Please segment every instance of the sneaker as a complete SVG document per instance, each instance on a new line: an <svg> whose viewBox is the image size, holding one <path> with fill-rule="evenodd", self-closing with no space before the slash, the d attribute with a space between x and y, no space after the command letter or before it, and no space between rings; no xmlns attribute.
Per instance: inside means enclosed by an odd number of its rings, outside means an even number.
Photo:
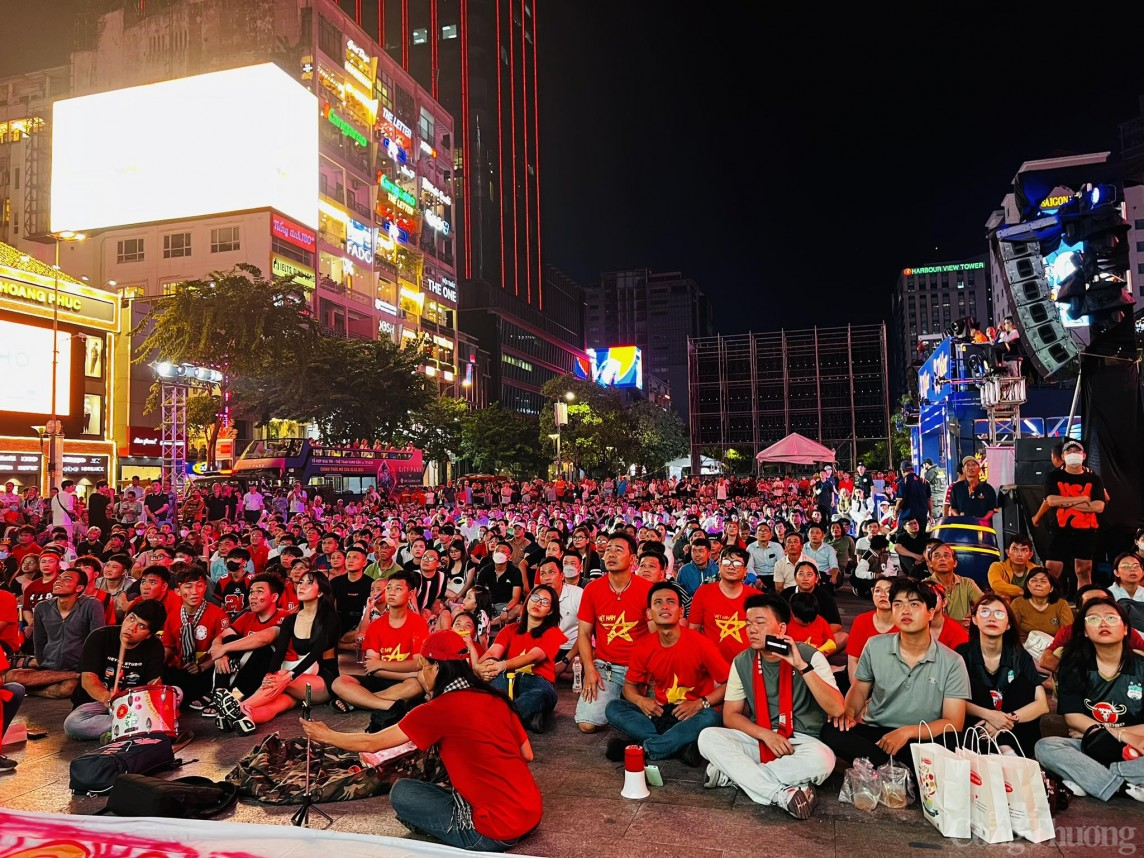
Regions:
<svg viewBox="0 0 1144 858"><path fill-rule="evenodd" d="M17 762L9 757L0 754L0 771L9 771L14 770L17 766Z"/></svg>
<svg viewBox="0 0 1144 858"><path fill-rule="evenodd" d="M242 736L248 736L254 733L258 726L248 717L244 717L233 723L233 728L235 732Z"/></svg>
<svg viewBox="0 0 1144 858"><path fill-rule="evenodd" d="M812 787L806 786L801 788L793 787L784 791L784 797L780 803L784 810L794 818L802 820L808 819L812 814L817 804L817 794Z"/></svg>
<svg viewBox="0 0 1144 858"><path fill-rule="evenodd" d="M1076 797L1084 797L1088 795L1077 783L1066 779L1062 779L1062 782L1067 789Z"/></svg>
<svg viewBox="0 0 1144 858"><path fill-rule="evenodd" d="M622 762L625 760L626 748L634 742L624 737L613 737L608 740L605 752L605 758L613 762Z"/></svg>
<svg viewBox="0 0 1144 858"><path fill-rule="evenodd" d="M233 728L229 720L221 713L216 715L215 719L216 729L220 732L231 732Z"/></svg>
<svg viewBox="0 0 1144 858"><path fill-rule="evenodd" d="M732 780L712 763L709 763L706 768L706 778L703 786L708 789L721 788L734 785Z"/></svg>
<svg viewBox="0 0 1144 858"><path fill-rule="evenodd" d="M544 713L538 712L530 716L525 722L527 729L536 734L543 734L545 731L545 722Z"/></svg>
<svg viewBox="0 0 1144 858"><path fill-rule="evenodd" d="M1139 802L1144 802L1144 785L1136 784L1126 784L1123 791L1130 797Z"/></svg>
<svg viewBox="0 0 1144 858"><path fill-rule="evenodd" d="M238 701L228 690L220 688L215 690L213 694L212 703L219 717L225 720L230 727L247 716L242 710Z"/></svg>
<svg viewBox="0 0 1144 858"><path fill-rule="evenodd" d="M691 742L679 751L677 755L679 760L687 766L691 768L697 768L704 763L704 759L698 749L697 743Z"/></svg>
<svg viewBox="0 0 1144 858"><path fill-rule="evenodd" d="M103 732L100 736L99 740L99 744L101 747L111 743L112 739L112 731L108 730Z"/></svg>

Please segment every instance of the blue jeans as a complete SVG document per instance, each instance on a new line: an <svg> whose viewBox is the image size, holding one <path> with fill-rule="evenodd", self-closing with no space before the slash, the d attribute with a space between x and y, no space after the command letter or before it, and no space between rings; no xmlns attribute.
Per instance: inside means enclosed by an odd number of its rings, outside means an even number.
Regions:
<svg viewBox="0 0 1144 858"><path fill-rule="evenodd" d="M103 733L112 730L113 718L106 705L93 701L81 705L72 710L65 719L63 725L65 733L70 738L80 740L98 740Z"/></svg>
<svg viewBox="0 0 1144 858"><path fill-rule="evenodd" d="M537 713L547 714L555 708L557 701L557 693L553 684L546 679L532 674L516 673L513 684L513 705L521 719L525 720ZM508 694L508 682L506 674L500 674L491 681L492 686Z"/></svg>
<svg viewBox="0 0 1144 858"><path fill-rule="evenodd" d="M1035 748L1036 759L1047 769L1080 786L1086 793L1106 802L1126 784L1144 784L1144 758L1121 762L1116 762L1107 767L1083 752L1081 740L1063 737L1048 737L1037 742Z"/></svg>
<svg viewBox="0 0 1144 858"><path fill-rule="evenodd" d="M664 714L654 721L643 713L639 707L625 699L609 701L606 708L607 719L610 724L643 745L647 759L651 760L668 758L690 744L697 741L700 733L705 728L722 726L721 713L714 709L703 709L687 720L677 721L671 713L672 705L664 706Z"/></svg>
<svg viewBox="0 0 1144 858"><path fill-rule="evenodd" d="M389 794L392 806L399 821L416 833L426 834L457 848L478 851L504 851L517 843L521 838L502 841L484 836L471 827L458 827L455 817L455 791L414 779L402 778L394 783Z"/></svg>
<svg viewBox="0 0 1144 858"><path fill-rule="evenodd" d="M0 727L0 750L2 750L2 738L16 715L25 697L25 687L18 683L6 683L1 687L13 696L1 705L2 711L2 727Z"/></svg>

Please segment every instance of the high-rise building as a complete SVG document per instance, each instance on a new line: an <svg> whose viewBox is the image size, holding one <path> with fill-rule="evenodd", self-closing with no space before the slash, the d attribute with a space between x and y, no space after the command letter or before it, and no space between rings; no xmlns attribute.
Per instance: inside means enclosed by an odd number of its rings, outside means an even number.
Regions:
<svg viewBox="0 0 1144 858"><path fill-rule="evenodd" d="M713 308L694 280L678 272L655 273L645 269L602 273L599 284L586 289L587 312L586 323L587 345L593 349L632 344L642 349L644 372L667 382L674 411L686 422L689 418L688 391L688 338L708 337L714 335Z"/></svg>
<svg viewBox="0 0 1144 858"><path fill-rule="evenodd" d="M693 455L713 449L723 452L732 448L751 457L794 431L833 449L842 467L854 467L856 460L880 442L885 443L887 460L878 465L888 467L890 424L886 330L883 324L695 338L689 339L690 365L691 443Z"/></svg>
<svg viewBox="0 0 1144 858"><path fill-rule="evenodd" d="M569 374L584 355L582 300L575 285L563 275L554 276L543 255L540 195L539 91L535 0L381 0L377 3L343 0L341 6L377 38L378 44L452 114L455 122L452 161L456 202L452 209L461 238L456 247L457 270L462 282L460 327L481 340L481 347L489 353L494 389L488 398L509 407L531 411L540 400L538 381L547 373ZM530 330L529 338L544 355L532 362L500 336L512 337L511 329ZM532 372L521 367L518 361L534 366Z"/></svg>
<svg viewBox="0 0 1144 858"><path fill-rule="evenodd" d="M952 324L967 317L974 317L983 331L991 322L993 295L989 270L986 265L986 255L960 261L903 268L900 273L892 296L890 338L891 358L891 393L896 401L903 393L916 392L916 373L913 369L919 353L919 343L924 351L929 344L941 341Z"/></svg>

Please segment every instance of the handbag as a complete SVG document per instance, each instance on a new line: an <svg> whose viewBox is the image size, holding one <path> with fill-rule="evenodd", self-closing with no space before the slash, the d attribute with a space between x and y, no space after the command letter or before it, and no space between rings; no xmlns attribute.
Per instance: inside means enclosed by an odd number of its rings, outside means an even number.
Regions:
<svg viewBox="0 0 1144 858"><path fill-rule="evenodd" d="M1054 787L1058 785L1054 780L1050 780L1038 762L1023 755L1019 743L1014 741L1016 755L1001 755L1000 759L1005 781L1005 791L1013 834L1035 843L1053 840L1055 836L1055 826L1053 822L1053 811L1067 809L1069 792L1063 785L1059 785L1059 794ZM1050 803L1050 789L1054 794L1054 800Z"/></svg>
<svg viewBox="0 0 1144 858"><path fill-rule="evenodd" d="M930 741L910 743L912 758L918 781L918 789L924 816L944 837L969 838L971 833L970 763L956 752L948 750L944 745L934 742L928 723L919 722L919 733L923 724L930 735Z"/></svg>
<svg viewBox="0 0 1144 858"><path fill-rule="evenodd" d="M986 843L999 843L1012 841L1014 837L1006 793L1005 777L1001 762L1002 755L996 741L981 729L972 729L966 735L966 744L957 753L970 764L971 832ZM997 754L988 753L990 742ZM985 748L984 754L981 747L984 742Z"/></svg>

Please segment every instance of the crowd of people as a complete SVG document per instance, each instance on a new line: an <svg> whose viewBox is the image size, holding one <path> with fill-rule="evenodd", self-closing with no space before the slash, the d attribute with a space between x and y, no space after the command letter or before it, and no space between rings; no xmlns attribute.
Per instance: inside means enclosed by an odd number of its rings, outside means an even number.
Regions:
<svg viewBox="0 0 1144 858"><path fill-rule="evenodd" d="M541 796L528 770L532 735L550 729L560 695L576 695L574 721L582 733L612 730L604 755L615 762L635 743L650 761L672 758L706 769L705 787L737 786L755 801L806 820L817 806L816 790L840 761L911 762L909 748L924 721L935 736L975 729L1040 761L1078 795L1144 797L1144 642L1139 635L1144 532L1114 558L1112 586L1092 583L1093 537L1106 498L1077 441L1061 447L1041 512L1055 523L1052 546L1040 565L1029 537L1012 538L982 584L957 574L958 551L929 534L936 515L988 517L997 504L974 459L936 505L931 484L907 461L895 472L836 472L756 478L459 481L424 491L424 503L402 504L371 491L359 500L328 503L302 485L270 489L216 485L172 505L162 488L138 489L143 511L123 521L123 502L137 489L98 486L84 504L70 504L70 523L44 518L11 522L0 546L5 572L0 597L0 696L5 730L26 695L71 699L63 728L73 740L106 740L116 720L109 702L124 692L152 685L174 689L182 709L209 719L217 730L247 734L310 701L342 713L361 711L362 733L338 733L319 720L302 724L312 738L366 753L399 746L438 747L452 787L401 780L390 793L396 814L408 826L465 849L504 850L532 831L542 817ZM872 602L845 625L837 601L846 590ZM1055 702L1069 736L1042 738L1041 721ZM1072 594L1061 589L1066 565L1079 586ZM0 755L0 769L13 770L17 761Z"/></svg>

